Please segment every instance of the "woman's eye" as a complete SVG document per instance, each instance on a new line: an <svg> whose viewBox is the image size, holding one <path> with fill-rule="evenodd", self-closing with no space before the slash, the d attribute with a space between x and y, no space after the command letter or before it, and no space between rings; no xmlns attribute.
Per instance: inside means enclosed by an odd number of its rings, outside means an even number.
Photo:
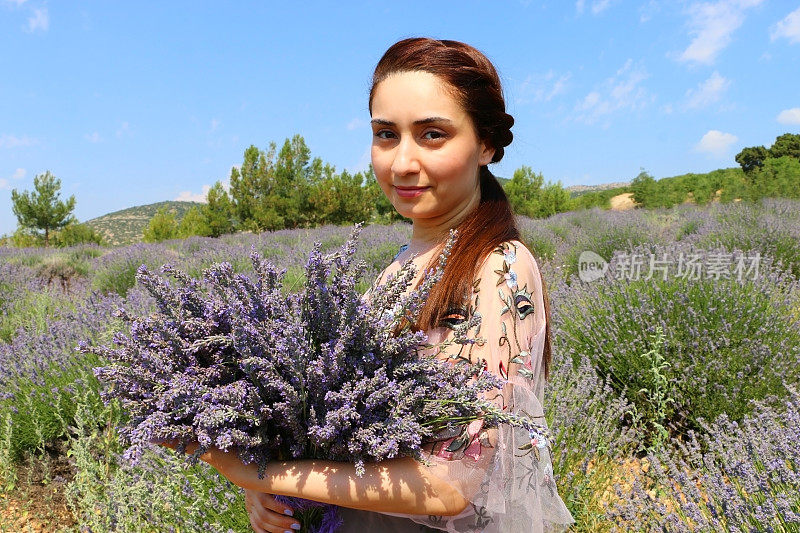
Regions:
<svg viewBox="0 0 800 533"><path fill-rule="evenodd" d="M435 131L430 131L426 132L423 136L430 140L435 140L440 139L445 137L445 133L438 131L433 130Z"/></svg>
<svg viewBox="0 0 800 533"><path fill-rule="evenodd" d="M382 139L386 139L390 138L394 135L391 131L385 130L381 130L373 134L377 137Z"/></svg>

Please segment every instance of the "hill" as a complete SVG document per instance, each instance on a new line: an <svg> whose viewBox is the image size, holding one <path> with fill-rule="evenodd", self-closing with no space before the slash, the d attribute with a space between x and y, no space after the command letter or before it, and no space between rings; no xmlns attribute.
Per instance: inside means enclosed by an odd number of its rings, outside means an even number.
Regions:
<svg viewBox="0 0 800 533"><path fill-rule="evenodd" d="M86 221L88 225L100 233L109 245L126 245L141 241L143 237L143 231L152 217L160 208L165 207L174 214L179 220L189 208L201 204L194 202L170 201L164 201L151 204L131 207L111 213Z"/></svg>
<svg viewBox="0 0 800 533"><path fill-rule="evenodd" d="M593 185L573 185L564 188L570 192L570 196L574 198L585 194L613 189L630 187L631 182L614 182L610 183Z"/></svg>

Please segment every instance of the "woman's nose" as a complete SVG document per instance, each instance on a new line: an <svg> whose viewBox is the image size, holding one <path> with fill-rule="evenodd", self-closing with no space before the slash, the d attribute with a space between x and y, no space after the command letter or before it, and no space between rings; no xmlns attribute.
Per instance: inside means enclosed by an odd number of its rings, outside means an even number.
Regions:
<svg viewBox="0 0 800 533"><path fill-rule="evenodd" d="M401 139L395 150L394 158L391 169L394 175L403 175L417 173L421 170L418 158L417 147L413 140L406 138Z"/></svg>

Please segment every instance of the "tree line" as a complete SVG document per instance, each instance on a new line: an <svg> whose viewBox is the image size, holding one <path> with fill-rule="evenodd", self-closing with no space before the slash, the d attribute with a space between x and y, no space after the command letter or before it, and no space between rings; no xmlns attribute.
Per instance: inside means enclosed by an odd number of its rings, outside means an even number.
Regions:
<svg viewBox="0 0 800 533"><path fill-rule="evenodd" d="M647 208L670 207L684 202L689 198L696 204L704 205L713 200L722 202L739 201L756 201L767 197L800 198L800 134L787 133L777 137L770 149L760 146L743 148L735 157L738 167L717 170L704 174L688 174L657 180L644 170L632 181L630 189L637 206Z"/></svg>
<svg viewBox="0 0 800 533"><path fill-rule="evenodd" d="M154 215L144 233L145 241L152 242L195 235L213 236L240 231L255 232L333 224L350 224L358 222L386 223L401 219L381 190L371 166L364 172L351 173L345 170L340 172L317 157L313 158L301 134L285 140L280 150L273 141L265 151L251 145L245 150L242 165L232 168L227 191L221 182L215 183L208 192L207 203L190 208L179 221L166 207ZM529 167L523 166L515 172L511 180L502 180L513 209L519 214L534 217L545 217L555 213L572 210L577 205L560 183L545 183L541 173L537 174Z"/></svg>
<svg viewBox="0 0 800 533"><path fill-rule="evenodd" d="M335 168L318 157L313 158L303 137L299 134L285 140L279 151L275 142L271 142L265 151L252 145L245 150L242 164L232 168L227 190L219 180L209 190L206 203L190 208L179 221L166 209L160 210L151 220L144 234L146 242L196 235L213 237L238 231L259 232L290 228L309 227L327 224L346 224L360 221L387 222L400 219L382 193L371 167L367 171L352 173L345 170L337 172Z"/></svg>
<svg viewBox="0 0 800 533"><path fill-rule="evenodd" d="M280 149L274 141L264 151L251 144L244 152L242 164L231 169L228 188L219 180L208 190L206 203L192 207L179 219L164 207L152 217L144 231L144 240L150 242L196 235L214 237L239 231L257 232L332 224L351 224L356 222L387 223L402 219L381 191L371 166L364 172L337 171L334 166L312 157L304 138L299 134L286 139ZM636 206L646 208L669 207L691 200L701 206L711 201L756 200L765 197L800 198L800 135L787 133L778 137L770 148L760 146L744 148L735 158L740 167L716 170L705 174L688 174L657 180L643 169L628 186L572 196L559 182L545 182L543 175L526 165L515 170L511 179L500 178L515 214L542 219L557 213L592 207L609 208L612 196L631 192ZM34 191L12 191L12 205L20 226L13 235L0 240L16 246L56 245L67 246L88 242L103 244L101 236L88 225L79 223L72 213L75 206L74 195L63 201L60 197L60 181L48 171L34 177Z"/></svg>
<svg viewBox="0 0 800 533"><path fill-rule="evenodd" d="M143 233L144 241L151 242L194 236L214 237L240 231L258 232L332 224L350 224L363 221L371 223L390 223L402 219L381 190L371 166L364 172L339 171L318 157L313 157L303 137L298 134L285 140L280 149L273 141L265 151L252 145L245 150L241 165L232 167L227 188L218 180L208 191L205 203L189 208L180 219L166 207L161 208L149 221ZM58 196L60 181L49 172L36 177L33 192L11 193L20 228L8 241L17 246L50 245L67 246L85 242L103 243L100 235L85 224L79 224L71 214L75 204L74 195L62 202ZM531 217L546 217L556 213L602 204L605 199L586 196L575 200L560 183L544 182L543 176L526 165L515 171L511 180L501 179L515 213Z"/></svg>

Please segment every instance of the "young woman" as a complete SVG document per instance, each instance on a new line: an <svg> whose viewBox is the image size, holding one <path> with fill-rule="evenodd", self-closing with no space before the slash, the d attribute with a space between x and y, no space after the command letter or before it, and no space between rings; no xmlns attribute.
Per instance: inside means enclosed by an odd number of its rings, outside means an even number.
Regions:
<svg viewBox="0 0 800 533"><path fill-rule="evenodd" d="M254 532L282 532L300 528L290 510L274 501L273 493L340 505L344 523L340 531L401 532L426 530L520 532L561 531L574 522L555 489L541 397L550 362L549 303L536 261L521 241L506 195L486 165L499 161L512 139L513 118L506 113L499 77L489 60L473 47L456 41L416 38L399 41L387 50L375 69L369 102L372 125L372 162L379 185L398 212L413 222L412 237L378 279L380 284L411 257L421 272L435 262L451 228L458 228L459 235L442 277L423 308L417 326L427 332L432 345L446 339L456 325L478 314L482 322L469 331L476 343L452 346L446 351L431 349L425 355L447 359L455 364L482 361L485 367L509 381L505 387L491 396L503 408L528 414L542 424L542 434L533 438L527 431L507 428L486 430L478 420L428 445L430 466L406 457L369 464L365 477L358 478L351 464L311 460L269 463L264 479L259 479L254 466L245 467L232 453L212 451L203 457L233 482L246 489L246 504Z"/></svg>

